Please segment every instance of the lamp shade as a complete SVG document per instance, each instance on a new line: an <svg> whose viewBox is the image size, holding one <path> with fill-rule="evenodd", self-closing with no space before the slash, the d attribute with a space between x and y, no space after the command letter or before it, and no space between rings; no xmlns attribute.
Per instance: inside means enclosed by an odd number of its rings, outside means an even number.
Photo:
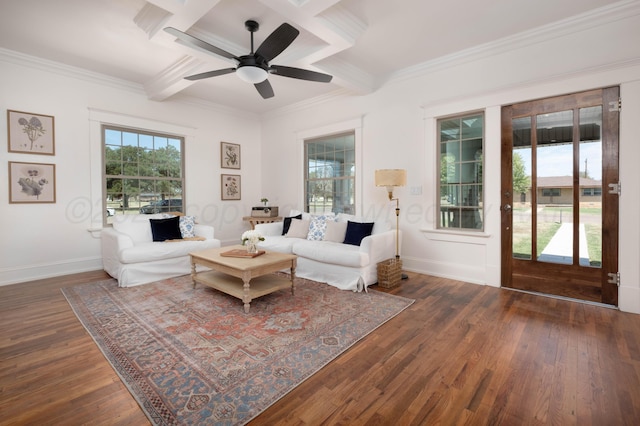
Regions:
<svg viewBox="0 0 640 426"><path fill-rule="evenodd" d="M375 186L395 187L406 186L406 170L402 169L381 169L375 171Z"/></svg>
<svg viewBox="0 0 640 426"><path fill-rule="evenodd" d="M259 83L263 81L267 78L268 74L264 69L256 66L250 65L240 66L236 69L236 74L245 82L254 84Z"/></svg>

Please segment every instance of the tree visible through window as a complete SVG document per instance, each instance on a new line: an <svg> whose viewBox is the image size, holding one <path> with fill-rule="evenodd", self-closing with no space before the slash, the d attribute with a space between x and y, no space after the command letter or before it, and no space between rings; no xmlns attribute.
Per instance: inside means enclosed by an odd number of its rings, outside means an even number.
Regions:
<svg viewBox="0 0 640 426"><path fill-rule="evenodd" d="M328 213L328 212L353 214L355 207L355 132L350 132L341 134L305 140L305 193L306 211L310 213Z"/></svg>
<svg viewBox="0 0 640 426"><path fill-rule="evenodd" d="M184 182L183 169L183 160L184 138L174 136L107 126L103 126L104 165L105 177L104 182L105 222L109 223L109 217L118 214L153 213L173 211L182 211Z"/></svg>
<svg viewBox="0 0 640 426"><path fill-rule="evenodd" d="M438 199L438 209L440 213L438 221L438 228L483 229L483 152L484 130L484 117L482 113L447 118L438 120L439 170L440 181Z"/></svg>

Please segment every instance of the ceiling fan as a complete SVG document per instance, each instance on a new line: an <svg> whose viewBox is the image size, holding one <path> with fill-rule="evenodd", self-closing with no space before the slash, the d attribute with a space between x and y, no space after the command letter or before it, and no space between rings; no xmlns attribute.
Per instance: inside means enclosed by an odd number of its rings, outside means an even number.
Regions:
<svg viewBox="0 0 640 426"><path fill-rule="evenodd" d="M274 96L273 89L267 78L269 74L317 82L331 82L331 75L303 69L278 65L269 65L270 61L284 51L295 39L299 35L299 31L289 24L283 23L267 37L254 53L254 46L253 33L259 29L259 24L253 20L249 20L244 23L246 28L251 34L251 53L247 55L236 56L224 50L172 27L166 27L164 30L192 47L202 49L220 56L238 61L237 67L210 71L185 77L188 80L198 80L218 76L235 72L241 79L254 85L261 96L266 99Z"/></svg>

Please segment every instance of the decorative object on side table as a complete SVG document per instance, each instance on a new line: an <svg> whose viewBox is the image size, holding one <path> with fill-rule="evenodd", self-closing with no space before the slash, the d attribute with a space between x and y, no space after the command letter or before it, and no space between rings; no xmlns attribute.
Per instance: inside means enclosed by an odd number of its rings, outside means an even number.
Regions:
<svg viewBox="0 0 640 426"><path fill-rule="evenodd" d="M389 264L391 270L395 270L401 277L401 279L409 278L401 272L402 264L399 253L399 215L400 211L399 204L399 198L393 198L393 191L395 187L401 187L406 185L406 170L402 169L381 169L375 171L375 182L376 186L383 186L387 189L389 201L396 201L396 206L395 210L396 214L396 248L395 263L392 268ZM380 271L380 264L378 264L378 271Z"/></svg>
<svg viewBox="0 0 640 426"><path fill-rule="evenodd" d="M279 216L279 207L259 206L255 207L252 207L252 211L251 216L256 217L275 217Z"/></svg>
<svg viewBox="0 0 640 426"><path fill-rule="evenodd" d="M247 252L252 254L258 252L257 246L258 242L266 240L258 231L252 230L248 230L250 231L245 231L242 235L242 244L247 247Z"/></svg>

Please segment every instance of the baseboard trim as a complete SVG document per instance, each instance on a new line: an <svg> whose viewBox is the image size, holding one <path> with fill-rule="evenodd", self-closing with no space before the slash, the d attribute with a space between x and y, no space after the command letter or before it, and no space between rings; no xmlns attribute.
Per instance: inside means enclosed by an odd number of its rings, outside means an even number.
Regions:
<svg viewBox="0 0 640 426"><path fill-rule="evenodd" d="M84 258L67 260L62 262L53 262L40 264L24 265L18 267L4 268L0 269L0 286L8 285L66 275L103 269L101 257L91 257L89 258Z"/></svg>

